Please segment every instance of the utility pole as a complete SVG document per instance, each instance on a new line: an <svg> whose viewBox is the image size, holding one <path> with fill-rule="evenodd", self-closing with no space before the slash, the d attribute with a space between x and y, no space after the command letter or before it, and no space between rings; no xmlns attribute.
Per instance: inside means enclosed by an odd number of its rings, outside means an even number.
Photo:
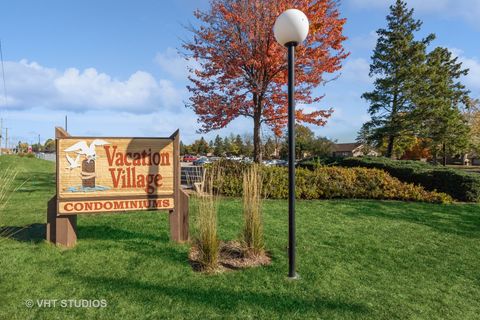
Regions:
<svg viewBox="0 0 480 320"><path fill-rule="evenodd" d="M37 152L40 152L41 150L41 137L39 133L38 136L38 145L37 150L38 148Z"/></svg>
<svg viewBox="0 0 480 320"><path fill-rule="evenodd" d="M69 132L68 131L68 117L69 116L65 115L65 131Z"/></svg>

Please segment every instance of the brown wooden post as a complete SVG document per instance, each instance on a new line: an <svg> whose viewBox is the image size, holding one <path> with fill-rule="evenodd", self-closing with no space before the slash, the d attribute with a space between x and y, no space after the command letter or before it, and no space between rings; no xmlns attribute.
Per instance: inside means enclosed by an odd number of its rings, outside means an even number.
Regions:
<svg viewBox="0 0 480 320"><path fill-rule="evenodd" d="M56 243L56 229L57 207L57 197L55 196L48 201L47 208L47 214L46 235L46 240L54 244Z"/></svg>
<svg viewBox="0 0 480 320"><path fill-rule="evenodd" d="M58 215L56 219L56 244L59 245L70 248L76 246L77 236L77 215Z"/></svg>
<svg viewBox="0 0 480 320"><path fill-rule="evenodd" d="M179 202L180 208L179 206L180 217L181 215L180 221L181 241L188 241L189 239L189 196L185 191L180 189L179 191L180 195L179 198Z"/></svg>
<svg viewBox="0 0 480 320"><path fill-rule="evenodd" d="M189 197L181 188L181 181L180 173L181 175L180 158L180 149L179 130L177 130L171 137L174 143L173 157L174 163L174 210L171 210L169 215L170 231L171 240L178 242L188 241L189 237L188 227L189 228L188 220L189 218Z"/></svg>
<svg viewBox="0 0 480 320"><path fill-rule="evenodd" d="M77 240L77 215L71 215L67 216L63 215L58 215L57 200L57 195L48 202L47 217L47 223L46 240L55 244L67 247L74 247ZM57 127L55 129L55 135L56 139L65 138L71 136L63 128ZM56 162L57 170L56 168L57 193L58 195L58 169L59 159L58 155L59 153L57 148L57 155Z"/></svg>

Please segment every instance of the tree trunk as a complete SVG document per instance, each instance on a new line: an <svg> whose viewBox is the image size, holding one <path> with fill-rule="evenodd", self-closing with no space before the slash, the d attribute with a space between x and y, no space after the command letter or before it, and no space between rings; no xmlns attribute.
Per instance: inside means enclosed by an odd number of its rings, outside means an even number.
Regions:
<svg viewBox="0 0 480 320"><path fill-rule="evenodd" d="M253 156L255 163L262 163L262 154L261 131L261 98L257 94L253 94L254 112L254 126L253 141L254 145Z"/></svg>
<svg viewBox="0 0 480 320"><path fill-rule="evenodd" d="M394 94L392 104L392 110L390 122L390 130L392 130L392 128L396 128L393 126L396 124L397 104L398 95L397 92L397 87L395 86L394 90ZM386 156L388 158L393 158L393 154L395 138L394 134L399 132L396 129L395 132L390 134L388 137L387 153ZM395 75L397 78L397 73L395 70Z"/></svg>
<svg viewBox="0 0 480 320"><path fill-rule="evenodd" d="M446 149L446 145L444 142L442 146L443 156L443 166L446 166L447 164L447 158Z"/></svg>
<svg viewBox="0 0 480 320"><path fill-rule="evenodd" d="M254 145L254 162L259 163L263 162L262 161L262 151L261 134L260 136L261 130L261 122L260 113L255 111L254 116L254 131L253 135Z"/></svg>
<svg viewBox="0 0 480 320"><path fill-rule="evenodd" d="M393 153L394 143L395 137L392 135L390 135L388 141L387 152L386 157L389 158L393 158Z"/></svg>

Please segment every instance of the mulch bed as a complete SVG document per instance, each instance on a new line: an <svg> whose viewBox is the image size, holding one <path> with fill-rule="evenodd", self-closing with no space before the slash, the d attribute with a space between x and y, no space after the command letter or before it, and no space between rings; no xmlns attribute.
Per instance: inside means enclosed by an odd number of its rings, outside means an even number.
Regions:
<svg viewBox="0 0 480 320"><path fill-rule="evenodd" d="M199 252L196 246L192 246L189 253L189 260L193 270L200 272L211 273L218 273L255 267L268 265L271 263L271 259L267 252L255 255L251 253L237 241L230 241L220 243L220 251L218 264L217 268L206 270L199 261Z"/></svg>

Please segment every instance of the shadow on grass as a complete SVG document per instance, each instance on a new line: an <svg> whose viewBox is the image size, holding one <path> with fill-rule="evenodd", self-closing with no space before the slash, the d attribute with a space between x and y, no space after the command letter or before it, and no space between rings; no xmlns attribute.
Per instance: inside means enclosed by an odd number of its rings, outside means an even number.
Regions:
<svg viewBox="0 0 480 320"><path fill-rule="evenodd" d="M107 245L112 245L111 241L114 241L121 246L123 250L129 251L138 256L139 255L151 258L158 258L164 260L168 260L175 264L183 264L188 263L188 257L185 249L177 245L171 246L170 238L167 233L159 229L157 234L137 232L109 227L110 226L78 226L78 241L89 239L100 240L107 242L101 244L100 249Z"/></svg>
<svg viewBox="0 0 480 320"><path fill-rule="evenodd" d="M78 240L85 239L108 240L124 240L139 239L153 241L168 242L169 240L168 235L160 230L161 226L159 226L158 234L154 234L142 232L136 232L122 229L114 228L109 226L101 225L97 225L83 226L79 225L77 228L78 232Z"/></svg>
<svg viewBox="0 0 480 320"><path fill-rule="evenodd" d="M41 242L45 240L46 232L46 224L35 223L37 224L33 224L25 226L6 226L0 227L0 238L9 238L17 241L26 242L32 242L37 243Z"/></svg>
<svg viewBox="0 0 480 320"><path fill-rule="evenodd" d="M113 290L117 292L125 292L131 295L134 301L144 301L152 304L152 297L159 295L164 295L175 301L180 305L189 304L200 304L208 308L212 308L224 313L224 315L233 313L235 309L257 307L263 309L269 309L279 314L283 314L303 312L319 312L333 310L338 312L359 314L366 315L369 311L368 307L362 304L353 303L316 296L310 298L296 297L293 288L291 293L280 293L272 292L264 293L254 292L250 290L237 291L232 290L228 288L202 288L191 285L186 287L179 284L174 286L159 284L147 283L124 278L96 277L83 276L71 273L67 276L76 278L90 286L98 287L102 286L104 290Z"/></svg>
<svg viewBox="0 0 480 320"><path fill-rule="evenodd" d="M344 214L352 216L360 215L387 219L404 221L427 226L441 232L459 235L474 238L480 238L480 206L476 205L437 205L416 203L388 202L380 202L371 202L365 203L359 202L357 206L351 208L342 210Z"/></svg>

